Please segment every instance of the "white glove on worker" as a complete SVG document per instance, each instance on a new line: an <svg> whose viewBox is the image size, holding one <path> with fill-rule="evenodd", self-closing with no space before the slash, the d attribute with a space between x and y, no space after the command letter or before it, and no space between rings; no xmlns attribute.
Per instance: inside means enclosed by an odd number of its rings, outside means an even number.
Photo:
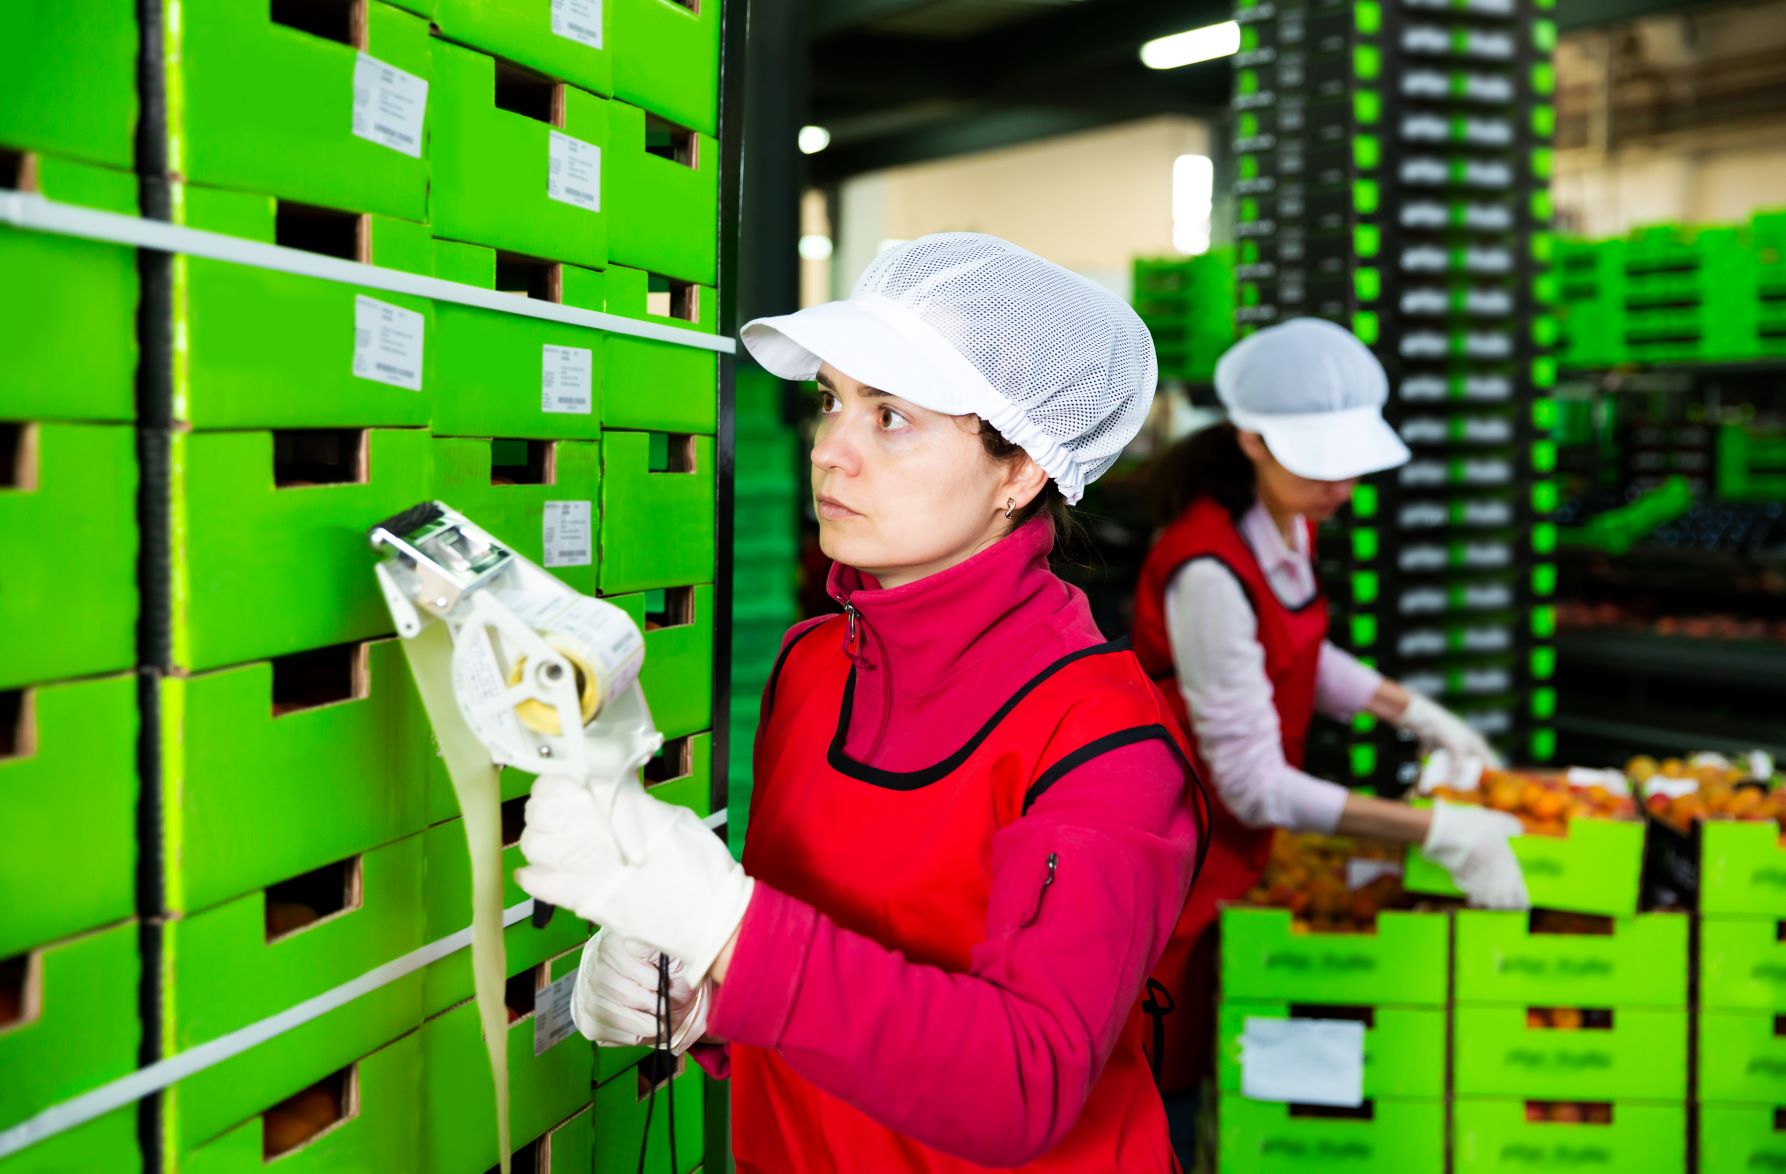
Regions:
<svg viewBox="0 0 1786 1174"><path fill-rule="evenodd" d="M1451 712L1422 695L1410 692L1408 705L1393 724L1415 736L1422 751L1447 750L1455 763L1461 764L1471 759L1494 768L1500 768L1503 762L1482 736Z"/></svg>
<svg viewBox="0 0 1786 1174"><path fill-rule="evenodd" d="M1423 849L1429 858L1446 869L1471 904L1490 909L1529 909L1530 901L1519 863L1511 848L1510 839L1524 832L1518 819L1506 813L1442 802L1435 802Z"/></svg>
<svg viewBox="0 0 1786 1174"><path fill-rule="evenodd" d="M618 1047L649 1046L656 1044L659 975L657 951L642 943L626 939L605 928L584 946L572 1006L572 1019L580 1032L598 1045ZM705 1034L712 983L689 984L685 966L678 958L669 960L669 1046L673 1054L682 1055Z"/></svg>
<svg viewBox="0 0 1786 1174"><path fill-rule="evenodd" d="M579 916L682 961L689 985L698 985L741 922L754 885L723 844L693 811L649 797L635 779L618 783L610 814L589 788L564 776L542 776L535 784L526 808L520 847L529 864L516 872L516 881L533 897L571 910ZM624 861L615 842L617 833L632 857Z"/></svg>

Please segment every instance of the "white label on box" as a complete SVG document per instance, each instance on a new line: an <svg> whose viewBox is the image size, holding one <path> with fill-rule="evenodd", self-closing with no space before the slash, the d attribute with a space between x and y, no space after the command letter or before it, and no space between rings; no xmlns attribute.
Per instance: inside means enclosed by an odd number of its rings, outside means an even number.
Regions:
<svg viewBox="0 0 1786 1174"><path fill-rule="evenodd" d="M1348 889L1357 890L1365 887L1384 876L1400 877L1404 874L1401 861L1370 858L1354 858L1348 858L1346 866Z"/></svg>
<svg viewBox="0 0 1786 1174"><path fill-rule="evenodd" d="M554 34L580 43L597 50L603 49L603 17L602 0L551 0L551 27Z"/></svg>
<svg viewBox="0 0 1786 1174"><path fill-rule="evenodd" d="M548 413L590 414L592 410L591 390L593 366L592 350L585 348L545 345L543 349L542 410Z"/></svg>
<svg viewBox="0 0 1786 1174"><path fill-rule="evenodd" d="M355 376L417 391L422 387L424 315L363 295L357 295L355 301L355 337L353 371Z"/></svg>
<svg viewBox="0 0 1786 1174"><path fill-rule="evenodd" d="M578 972L574 970L553 982L536 994L534 1024L534 1056L539 1056L576 1032L571 1010Z"/></svg>
<svg viewBox="0 0 1786 1174"><path fill-rule="evenodd" d="M1334 1106L1355 1107L1363 1103L1364 1023L1354 1021L1307 1019L1246 1018L1241 1043L1242 1093L1253 1100Z"/></svg>
<svg viewBox="0 0 1786 1174"><path fill-rule="evenodd" d="M592 211L600 212L601 160L600 148L552 129L549 133L549 161L548 194L550 198Z"/></svg>
<svg viewBox="0 0 1786 1174"><path fill-rule="evenodd" d="M384 63L362 52L357 56L353 78L352 134L416 158L421 157L423 128L429 84L425 79Z"/></svg>
<svg viewBox="0 0 1786 1174"><path fill-rule="evenodd" d="M543 535L544 539L544 565L549 568L592 565L592 503L588 501L547 501L544 507Z"/></svg>

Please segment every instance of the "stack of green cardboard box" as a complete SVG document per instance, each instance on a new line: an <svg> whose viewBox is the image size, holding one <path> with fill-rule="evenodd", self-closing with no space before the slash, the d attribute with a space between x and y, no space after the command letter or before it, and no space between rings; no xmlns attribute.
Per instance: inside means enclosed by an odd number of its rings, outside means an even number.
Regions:
<svg viewBox="0 0 1786 1174"><path fill-rule="evenodd" d="M0 591L0 941L0 1129L137 1068L143 1030L138 1001L142 973L136 894L139 707L136 680L137 451L134 427L138 280L130 249L0 229L0 340L9 358L0 374L0 529L10 547ZM138 107L133 70L138 40L131 0L111 0L65 16L44 3L0 8L0 188L32 191L73 204L130 215L137 210L133 141ZM1 1170L139 1169L136 1112L126 1106L0 1165Z"/></svg>
<svg viewBox="0 0 1786 1174"><path fill-rule="evenodd" d="M1204 385L1212 381L1216 360L1235 340L1235 250L1223 247L1194 257L1133 259L1131 302L1153 336L1161 380Z"/></svg>
<svg viewBox="0 0 1786 1174"><path fill-rule="evenodd" d="M647 629L646 695L668 743L646 778L659 795L709 813L712 775L717 355L712 351L181 254L141 329L171 340L168 371L137 371L137 258L126 248L0 229L8 366L0 386L0 520L18 547L0 588L0 780L0 824L21 837L3 869L9 909L0 916L0 1067L25 1078L0 1104L0 1129L67 1097L280 1012L469 924L468 863L455 802L370 570L367 527L418 500L439 496L578 590L612 597ZM198 229L708 333L716 330L719 5L662 0L321 0L264 5L191 0L169 5L146 82L165 102L166 189L171 220ZM146 1114L164 1170L242 1170L280 1152L266 1132L296 1097L325 1095L336 1115L284 1165L479 1172L497 1163L495 1119L465 953L456 954L172 1086ZM0 184L107 211L137 212L138 33L130 0L66 6L34 1L0 16ZM645 1120L637 1052L597 1055L578 1038L533 1055L533 996L574 966L589 927L563 912L547 927L508 930L513 1139L522 1162L564 1171L637 1160ZM144 1161L133 1108L2 1162L0 1169L138 1169ZM677 1078L680 1167L702 1161L701 1077ZM510 770L502 782L509 866L530 778ZM167 556L137 567L138 529L166 534ZM142 401L172 427L132 427ZM157 475L138 491L138 445Z"/></svg>

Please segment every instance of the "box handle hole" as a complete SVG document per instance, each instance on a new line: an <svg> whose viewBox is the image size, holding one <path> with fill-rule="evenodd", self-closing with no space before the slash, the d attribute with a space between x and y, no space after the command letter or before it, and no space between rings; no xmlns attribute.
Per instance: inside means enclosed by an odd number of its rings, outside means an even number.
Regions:
<svg viewBox="0 0 1786 1174"><path fill-rule="evenodd" d="M362 643L348 643L272 659L272 714L276 719L291 713L367 698L369 692L369 665L368 646Z"/></svg>
<svg viewBox="0 0 1786 1174"><path fill-rule="evenodd" d="M288 489L340 484L366 484L369 472L368 438L365 430L284 430L274 432L274 483L277 488Z"/></svg>
<svg viewBox="0 0 1786 1174"><path fill-rule="evenodd" d="M262 1113L263 1143L263 1162L270 1162L308 1144L317 1137L357 1114L357 1080L355 1067L350 1065L327 1076Z"/></svg>
<svg viewBox="0 0 1786 1174"><path fill-rule="evenodd" d="M270 943L281 940L328 918L361 907L362 894L361 858L356 855L268 887L265 894L266 941Z"/></svg>

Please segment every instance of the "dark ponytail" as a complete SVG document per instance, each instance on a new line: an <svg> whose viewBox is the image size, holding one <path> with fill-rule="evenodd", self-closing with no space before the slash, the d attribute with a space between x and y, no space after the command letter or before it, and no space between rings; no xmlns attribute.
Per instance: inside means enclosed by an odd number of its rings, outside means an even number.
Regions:
<svg viewBox="0 0 1786 1174"><path fill-rule="evenodd" d="M1164 527L1200 497L1211 497L1237 519L1253 506L1256 492L1254 466L1241 449L1234 424L1224 421L1204 428L1179 441L1155 461L1149 475L1149 489L1157 523Z"/></svg>

